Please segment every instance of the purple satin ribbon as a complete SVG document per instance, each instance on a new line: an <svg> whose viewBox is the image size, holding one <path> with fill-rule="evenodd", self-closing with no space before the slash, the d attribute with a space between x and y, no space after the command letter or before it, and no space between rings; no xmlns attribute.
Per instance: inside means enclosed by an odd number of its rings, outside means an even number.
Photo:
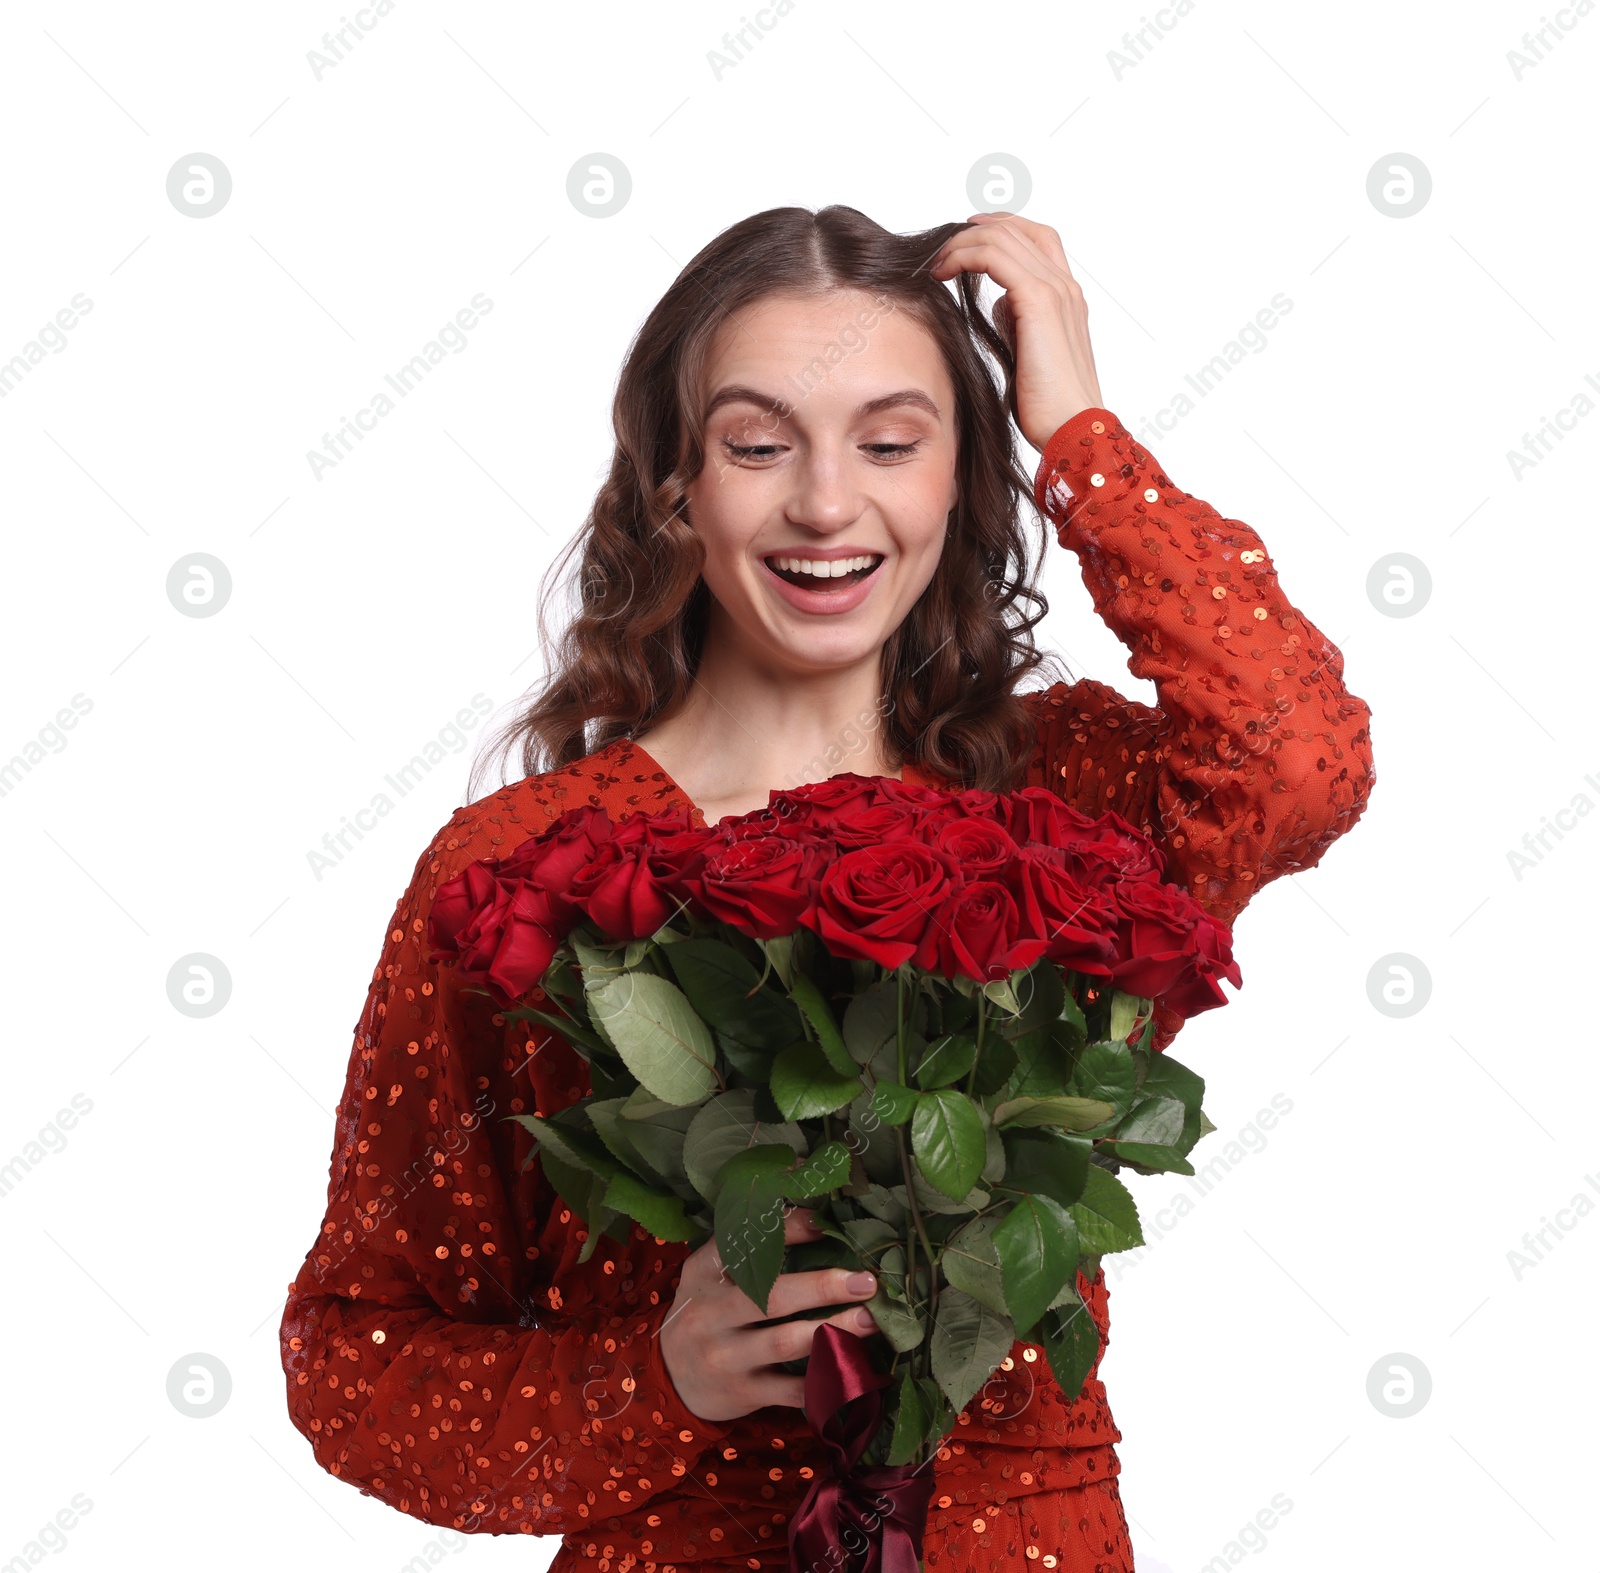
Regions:
<svg viewBox="0 0 1600 1573"><path fill-rule="evenodd" d="M831 1474L818 1473L789 1527L790 1573L920 1573L920 1555L934 1483L931 1466L856 1467L884 1417L882 1391L891 1379L875 1370L865 1341L825 1322L815 1330L805 1381L805 1413L810 1427L831 1456Z"/></svg>

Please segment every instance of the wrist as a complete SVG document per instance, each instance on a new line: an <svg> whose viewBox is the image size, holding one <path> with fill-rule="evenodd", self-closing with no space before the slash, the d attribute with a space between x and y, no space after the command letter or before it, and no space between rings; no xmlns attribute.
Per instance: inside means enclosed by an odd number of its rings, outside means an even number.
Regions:
<svg viewBox="0 0 1600 1573"><path fill-rule="evenodd" d="M1034 502L1041 514L1047 512L1045 500L1049 488L1059 477L1074 496L1083 490L1088 469L1086 462L1093 449L1109 444L1124 433L1122 424L1113 412L1101 405L1088 405L1076 411L1062 423L1045 442L1036 476Z"/></svg>

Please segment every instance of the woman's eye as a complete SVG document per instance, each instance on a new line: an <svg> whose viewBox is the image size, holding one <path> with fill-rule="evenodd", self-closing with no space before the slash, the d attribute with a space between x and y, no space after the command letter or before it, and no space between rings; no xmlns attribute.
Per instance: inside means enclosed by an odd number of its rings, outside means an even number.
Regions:
<svg viewBox="0 0 1600 1573"><path fill-rule="evenodd" d="M881 443L864 445L871 451L885 457L901 456L914 452L920 445L919 440L903 444Z"/></svg>
<svg viewBox="0 0 1600 1573"><path fill-rule="evenodd" d="M767 444L761 445L741 446L730 442L724 442L727 451L739 458L760 457L766 457L778 452L778 445Z"/></svg>

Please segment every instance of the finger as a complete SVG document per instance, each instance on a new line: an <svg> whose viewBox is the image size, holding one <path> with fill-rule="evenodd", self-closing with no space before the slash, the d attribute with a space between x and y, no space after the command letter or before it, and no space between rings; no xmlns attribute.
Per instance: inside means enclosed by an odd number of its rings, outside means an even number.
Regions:
<svg viewBox="0 0 1600 1573"><path fill-rule="evenodd" d="M1045 290L1058 297L1075 285L1069 272L1063 272L1016 236L1002 229L992 228L982 231L965 231L952 238L930 268L930 274L937 279L948 279L961 272L982 272L1004 290L1016 290L1023 299Z"/></svg>
<svg viewBox="0 0 1600 1573"><path fill-rule="evenodd" d="M877 1281L873 1273L847 1268L838 1268L783 1274L778 1277L769 1296L766 1320L870 1298L876 1291Z"/></svg>
<svg viewBox="0 0 1600 1573"><path fill-rule="evenodd" d="M1015 214L997 212L971 215L969 222L976 225L1003 222L1020 232L1024 237L1063 268L1069 268L1068 260L1059 234L1053 227Z"/></svg>
<svg viewBox="0 0 1600 1573"><path fill-rule="evenodd" d="M1058 235L1051 228L1011 215L994 215L986 222L958 232L945 243L932 268L935 277L946 276L952 252L959 252L984 272L991 269L974 248L999 247L1030 267L1034 272L1074 291L1079 288Z"/></svg>
<svg viewBox="0 0 1600 1573"><path fill-rule="evenodd" d="M821 1238L821 1230L817 1227L814 1210L808 1208L794 1208L785 1214L785 1240L786 1244L803 1243Z"/></svg>
<svg viewBox="0 0 1600 1573"><path fill-rule="evenodd" d="M741 1335L744 1346L743 1357L753 1367L770 1366L810 1356L817 1328L827 1323L858 1337L869 1336L878 1329L871 1313L863 1307L857 1307L829 1318L801 1319L753 1329Z"/></svg>

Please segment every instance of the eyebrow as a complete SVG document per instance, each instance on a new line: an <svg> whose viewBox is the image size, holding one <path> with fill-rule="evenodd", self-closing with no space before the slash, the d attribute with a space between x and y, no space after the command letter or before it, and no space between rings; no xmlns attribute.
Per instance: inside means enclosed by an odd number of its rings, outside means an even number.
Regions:
<svg viewBox="0 0 1600 1573"><path fill-rule="evenodd" d="M728 403L750 403L781 419L793 414L795 406L788 402L745 386L733 385L722 388L712 397L705 411L706 421L719 408ZM857 418L873 415L888 409L908 405L922 408L937 419L943 419L938 406L928 395L919 389L907 388L863 402L854 413Z"/></svg>

